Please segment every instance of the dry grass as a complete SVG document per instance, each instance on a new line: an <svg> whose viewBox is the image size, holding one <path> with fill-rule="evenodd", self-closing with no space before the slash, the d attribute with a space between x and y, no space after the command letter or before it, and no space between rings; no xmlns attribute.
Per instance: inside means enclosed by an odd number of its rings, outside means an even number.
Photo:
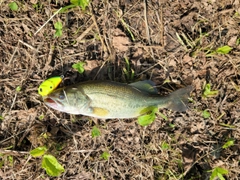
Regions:
<svg viewBox="0 0 240 180"><path fill-rule="evenodd" d="M60 8L68 4L64 1L58 1L38 2L38 7L34 6L34 1L26 2L16 1L20 8L16 13L8 9L8 1L0 1L0 70L0 116L4 119L0 121L0 179L182 179L208 179L211 174L210 170L219 167L227 169L229 173L224 178L229 179L239 179L240 147L239 143L240 135L240 96L239 92L240 84L240 60L239 55L240 45L236 43L239 38L240 9L238 1L208 1L194 2L186 1L171 1L153 2L147 1L91 2L91 6L84 12L77 8L67 13L57 14L39 31L40 27ZM87 117L70 115L51 110L45 106L37 92L37 88L41 82L51 76L65 74L64 85L92 79L108 79L122 82L131 81L124 76L125 56L129 59L136 76L134 80L151 79L157 84L161 94L170 93L166 90L174 89L191 84L194 88L192 95L193 102L189 111L185 113L178 113L161 110L168 118L167 122L160 117L148 127L142 127L136 123L136 119L124 120L98 120ZM50 178L41 167L41 159L30 157L29 151L44 144L49 147L49 153L54 155L65 168L65 172L58 178ZM207 57L207 50L217 48L227 44L233 48L229 54ZM213 89L219 91L217 96L206 99L202 98L203 87L205 83L210 83ZM79 61L86 61L85 74L79 74L70 67ZM60 20L63 24L63 35L59 38L54 38L54 24ZM101 136L93 139L90 134L94 124L101 130ZM231 138L235 140L234 145L225 149L221 147ZM210 118L204 119L201 112L206 109L211 113ZM111 155L107 161L100 158L101 154L106 151ZM21 91L16 91L17 86L21 86ZM182 42L178 39L176 32L180 36Z"/></svg>

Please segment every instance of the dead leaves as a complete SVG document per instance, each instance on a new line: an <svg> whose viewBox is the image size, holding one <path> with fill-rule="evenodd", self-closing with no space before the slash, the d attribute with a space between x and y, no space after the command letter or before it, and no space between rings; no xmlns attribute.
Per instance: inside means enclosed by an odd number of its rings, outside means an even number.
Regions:
<svg viewBox="0 0 240 180"><path fill-rule="evenodd" d="M112 30L114 35L112 38L112 44L115 49L119 52L125 52L130 48L128 47L132 44L129 38L119 29L114 29Z"/></svg>

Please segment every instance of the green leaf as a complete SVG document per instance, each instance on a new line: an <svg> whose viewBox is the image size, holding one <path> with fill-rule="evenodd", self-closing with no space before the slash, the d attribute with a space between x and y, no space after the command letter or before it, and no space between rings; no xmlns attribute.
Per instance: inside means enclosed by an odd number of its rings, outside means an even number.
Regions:
<svg viewBox="0 0 240 180"><path fill-rule="evenodd" d="M19 92L21 91L21 86L17 86L16 91Z"/></svg>
<svg viewBox="0 0 240 180"><path fill-rule="evenodd" d="M39 117L40 120L43 120L44 118L44 114L41 114Z"/></svg>
<svg viewBox="0 0 240 180"><path fill-rule="evenodd" d="M3 121L4 120L3 116L0 115L0 121Z"/></svg>
<svg viewBox="0 0 240 180"><path fill-rule="evenodd" d="M63 26L61 22L59 21L60 22L56 22L54 25L55 29L58 30L56 29L62 30Z"/></svg>
<svg viewBox="0 0 240 180"><path fill-rule="evenodd" d="M84 65L87 63L83 62L80 62L73 64L72 67L73 68L76 70L81 74L84 72Z"/></svg>
<svg viewBox="0 0 240 180"><path fill-rule="evenodd" d="M71 4L67 6L66 6L61 9L59 13L63 13L67 11L69 9L76 7L76 5Z"/></svg>
<svg viewBox="0 0 240 180"><path fill-rule="evenodd" d="M151 107L148 107L144 109L140 112L140 114L144 114L146 115L139 116L138 119L138 124L142 126L146 126L151 124L155 119L156 117L155 113L158 111L158 107L154 106L149 106Z"/></svg>
<svg viewBox="0 0 240 180"><path fill-rule="evenodd" d="M110 156L110 153L105 151L105 152L102 153L100 157L101 159L108 160Z"/></svg>
<svg viewBox="0 0 240 180"><path fill-rule="evenodd" d="M161 146L162 150L168 150L170 147L170 145L164 141L165 142L162 142Z"/></svg>
<svg viewBox="0 0 240 180"><path fill-rule="evenodd" d="M123 72L125 75L127 81L133 81L135 73L135 72L131 67L129 60L127 57L124 57L125 61L125 67L123 67Z"/></svg>
<svg viewBox="0 0 240 180"><path fill-rule="evenodd" d="M59 163L55 157L51 155L44 155L43 157L42 164L42 168L45 169L46 173L51 176L59 176L63 171L64 173L64 169L62 165L60 164Z"/></svg>
<svg viewBox="0 0 240 180"><path fill-rule="evenodd" d="M138 124L142 126L146 126L151 124L155 119L156 115L155 117L155 114L151 113L152 114L149 114L138 117Z"/></svg>
<svg viewBox="0 0 240 180"><path fill-rule="evenodd" d="M75 5L76 6L80 6L82 9L83 10L87 9L86 8L89 4L89 0L70 0L71 4Z"/></svg>
<svg viewBox="0 0 240 180"><path fill-rule="evenodd" d="M54 35L54 39L56 37L61 37L62 35L62 30L57 29Z"/></svg>
<svg viewBox="0 0 240 180"><path fill-rule="evenodd" d="M63 26L61 22L59 21L60 22L56 22L54 25L54 29L55 27L56 31L54 35L54 37L58 37L62 36L62 30Z"/></svg>
<svg viewBox="0 0 240 180"><path fill-rule="evenodd" d="M202 113L202 116L206 119L210 117L210 112L209 114L208 110L204 110Z"/></svg>
<svg viewBox="0 0 240 180"><path fill-rule="evenodd" d="M9 8L13 11L17 11L18 10L18 6L16 2L12 2L8 4Z"/></svg>
<svg viewBox="0 0 240 180"><path fill-rule="evenodd" d="M171 123L169 123L169 125L171 128L175 128L175 125Z"/></svg>
<svg viewBox="0 0 240 180"><path fill-rule="evenodd" d="M227 170L223 168L217 167L213 169L212 172L210 179L211 180L213 180L218 177L219 178L222 180L226 179L221 175L225 175L228 174L228 170Z"/></svg>
<svg viewBox="0 0 240 180"><path fill-rule="evenodd" d="M97 137L99 137L101 134L100 130L95 126L94 126L91 132L92 138Z"/></svg>
<svg viewBox="0 0 240 180"><path fill-rule="evenodd" d="M218 178L221 180L225 180L225 179L222 174L218 173L217 174Z"/></svg>
<svg viewBox="0 0 240 180"><path fill-rule="evenodd" d="M234 145L235 140L234 139L230 139L221 147L224 149L228 148L229 147Z"/></svg>
<svg viewBox="0 0 240 180"><path fill-rule="evenodd" d="M218 94L218 91L217 90L213 91L211 90L211 86L208 82L208 84L206 84L204 88L203 97L205 97L205 98L214 96Z"/></svg>
<svg viewBox="0 0 240 180"><path fill-rule="evenodd" d="M239 37L236 41L236 45L240 45L240 39Z"/></svg>
<svg viewBox="0 0 240 180"><path fill-rule="evenodd" d="M164 120L168 120L167 116L166 116L163 114L159 112L157 112Z"/></svg>
<svg viewBox="0 0 240 180"><path fill-rule="evenodd" d="M32 155L34 157L38 157L44 155L47 150L46 146L40 146L42 147L38 147L30 151L30 155Z"/></svg>
<svg viewBox="0 0 240 180"><path fill-rule="evenodd" d="M217 53L222 54L227 54L233 49L229 46L221 46L223 47L219 47L216 51Z"/></svg>
<svg viewBox="0 0 240 180"><path fill-rule="evenodd" d="M9 155L8 157L7 155L7 158L9 162L10 166L13 166L13 156Z"/></svg>
<svg viewBox="0 0 240 180"><path fill-rule="evenodd" d="M115 11L115 12L120 20L121 20L121 22L124 27L125 29L126 27L126 31L127 30L131 37L132 41L135 41L135 38L131 30L129 25L126 23L122 17L122 15L119 15L122 13L119 13Z"/></svg>

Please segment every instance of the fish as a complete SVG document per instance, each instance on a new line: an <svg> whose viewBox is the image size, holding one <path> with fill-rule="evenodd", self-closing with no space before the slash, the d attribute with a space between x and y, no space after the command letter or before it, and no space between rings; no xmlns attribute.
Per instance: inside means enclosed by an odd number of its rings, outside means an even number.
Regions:
<svg viewBox="0 0 240 180"><path fill-rule="evenodd" d="M56 89L43 98L45 104L51 108L63 112L71 114L79 114L92 117L103 119L112 119L117 118L121 119L130 118L135 118L140 116L147 112L143 110L149 107L167 108L174 111L185 112L188 108L187 104L189 100L189 96L193 86L187 86L173 92L166 96L160 96L157 91L155 87L153 82L148 80L143 81L139 81L131 84L127 84L118 82L108 81L100 81L96 80L94 81L90 81L82 82L78 84L68 86Z"/></svg>

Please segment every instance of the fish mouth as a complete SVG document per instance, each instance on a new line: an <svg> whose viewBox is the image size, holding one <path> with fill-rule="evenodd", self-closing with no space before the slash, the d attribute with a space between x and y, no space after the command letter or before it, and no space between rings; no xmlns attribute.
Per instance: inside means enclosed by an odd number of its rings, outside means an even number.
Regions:
<svg viewBox="0 0 240 180"><path fill-rule="evenodd" d="M55 109L61 107L63 107L63 104L57 100L55 100L49 97L46 97L44 100L45 104L46 104L51 107Z"/></svg>

